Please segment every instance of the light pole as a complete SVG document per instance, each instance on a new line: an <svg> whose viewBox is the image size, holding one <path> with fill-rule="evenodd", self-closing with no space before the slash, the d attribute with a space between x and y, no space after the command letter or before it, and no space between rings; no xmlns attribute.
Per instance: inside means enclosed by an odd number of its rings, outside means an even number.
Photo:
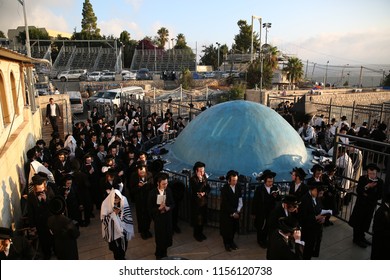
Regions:
<svg viewBox="0 0 390 280"><path fill-rule="evenodd" d="M262 27L263 25L263 29L264 27L266 29L265 44L267 44L267 38L268 32L268 28L271 28L272 23L263 23Z"/></svg>
<svg viewBox="0 0 390 280"><path fill-rule="evenodd" d="M344 73L345 68L350 64L345 64L343 67L341 74L341 78L340 83L341 87L343 85Z"/></svg>
<svg viewBox="0 0 390 280"><path fill-rule="evenodd" d="M216 43L218 47L217 56L218 56L217 59L217 64L218 62L217 66L217 70L219 70L220 62L220 45L222 45L218 42L216 42Z"/></svg>
<svg viewBox="0 0 390 280"><path fill-rule="evenodd" d="M27 85L29 103L32 111L36 111L37 110L35 102L35 99L34 86L32 82L33 80L32 71L31 67L27 67L28 87ZM29 34L29 30L27 20L25 0L17 0L23 7L24 21L25 25L26 39L26 47L27 55L30 59L31 57L31 51Z"/></svg>
<svg viewBox="0 0 390 280"><path fill-rule="evenodd" d="M175 38L171 38L172 45L172 49L173 61L173 71L175 71L175 57L174 46L174 42Z"/></svg>
<svg viewBox="0 0 390 280"><path fill-rule="evenodd" d="M260 25L260 49L261 47L261 33L262 19L261 17L252 15L251 20L251 42L250 57L250 61L252 64L253 58L253 20L255 19L259 19Z"/></svg>
<svg viewBox="0 0 390 280"><path fill-rule="evenodd" d="M325 78L324 84L324 88L326 88L327 80L328 67L329 61L327 61L326 69Z"/></svg>

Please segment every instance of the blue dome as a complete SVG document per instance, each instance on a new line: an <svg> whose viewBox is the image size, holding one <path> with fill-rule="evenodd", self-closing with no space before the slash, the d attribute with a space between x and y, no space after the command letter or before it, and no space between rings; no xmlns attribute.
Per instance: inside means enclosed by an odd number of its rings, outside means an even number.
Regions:
<svg viewBox="0 0 390 280"><path fill-rule="evenodd" d="M187 126L177 138L171 149L174 157L190 167L197 161L205 162L207 172L224 175L228 170L233 169L247 176L269 169L275 171L278 175L287 174L295 167L304 165L308 159L308 155L305 145L296 131L275 111L263 105L247 101L230 101L213 106L203 112L191 122Z"/></svg>

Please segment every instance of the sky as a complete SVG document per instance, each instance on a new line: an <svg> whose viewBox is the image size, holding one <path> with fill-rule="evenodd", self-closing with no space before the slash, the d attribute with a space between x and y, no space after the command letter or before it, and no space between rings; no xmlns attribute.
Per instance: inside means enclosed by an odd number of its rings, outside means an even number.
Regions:
<svg viewBox="0 0 390 280"><path fill-rule="evenodd" d="M164 27L168 29L171 39L180 33L184 34L188 44L199 56L203 47L217 42L231 46L239 30L237 24L238 20L246 20L250 25L252 16L261 17L263 23L272 23L272 27L268 30L268 43L275 46L286 54L293 55L312 65L316 64L320 68L327 64L331 66L360 65L369 65L376 69L382 68L387 72L390 68L390 0L329 0L325 1L313 0L281 0L277 1L251 0L199 0L195 1L175 0L90 0L98 20L97 23L102 35L113 35L117 38L123 30L129 31L132 39L139 40L146 36L156 37L158 28ZM84 0L24 0L26 4L27 20L29 25L71 33L75 30L81 31L82 8ZM18 0L0 0L0 30L7 34L8 30L24 25L23 9ZM253 29L258 32L260 28L259 19L254 19ZM262 42L265 42L265 29L262 29Z"/></svg>

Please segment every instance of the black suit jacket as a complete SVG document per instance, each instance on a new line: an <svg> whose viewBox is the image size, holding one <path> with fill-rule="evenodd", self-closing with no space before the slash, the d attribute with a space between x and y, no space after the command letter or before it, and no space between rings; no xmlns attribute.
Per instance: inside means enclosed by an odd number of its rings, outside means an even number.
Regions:
<svg viewBox="0 0 390 280"><path fill-rule="evenodd" d="M46 109L46 117L50 117L51 115L51 111L50 104L51 103L47 104ZM54 105L55 105L56 116L58 117L61 116L59 105L55 103Z"/></svg>
<svg viewBox="0 0 390 280"><path fill-rule="evenodd" d="M303 250L304 246L298 243L291 241L286 242L285 238L279 233L279 230L276 230L271 233L268 246L267 253L267 260L298 260L303 259Z"/></svg>

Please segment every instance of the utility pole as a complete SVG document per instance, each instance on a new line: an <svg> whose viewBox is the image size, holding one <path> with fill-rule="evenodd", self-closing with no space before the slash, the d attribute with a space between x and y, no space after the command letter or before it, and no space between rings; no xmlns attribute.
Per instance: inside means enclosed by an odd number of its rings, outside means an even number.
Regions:
<svg viewBox="0 0 390 280"><path fill-rule="evenodd" d="M27 80L28 78L27 85L28 96L29 102L30 107L31 105L31 109L34 113L37 110L35 101L35 97L32 70L30 65L28 68L27 66ZM23 7L24 21L25 25L26 41L26 47L27 55L30 59L31 57L31 50L30 43L29 30L27 20L25 0L17 0Z"/></svg>

